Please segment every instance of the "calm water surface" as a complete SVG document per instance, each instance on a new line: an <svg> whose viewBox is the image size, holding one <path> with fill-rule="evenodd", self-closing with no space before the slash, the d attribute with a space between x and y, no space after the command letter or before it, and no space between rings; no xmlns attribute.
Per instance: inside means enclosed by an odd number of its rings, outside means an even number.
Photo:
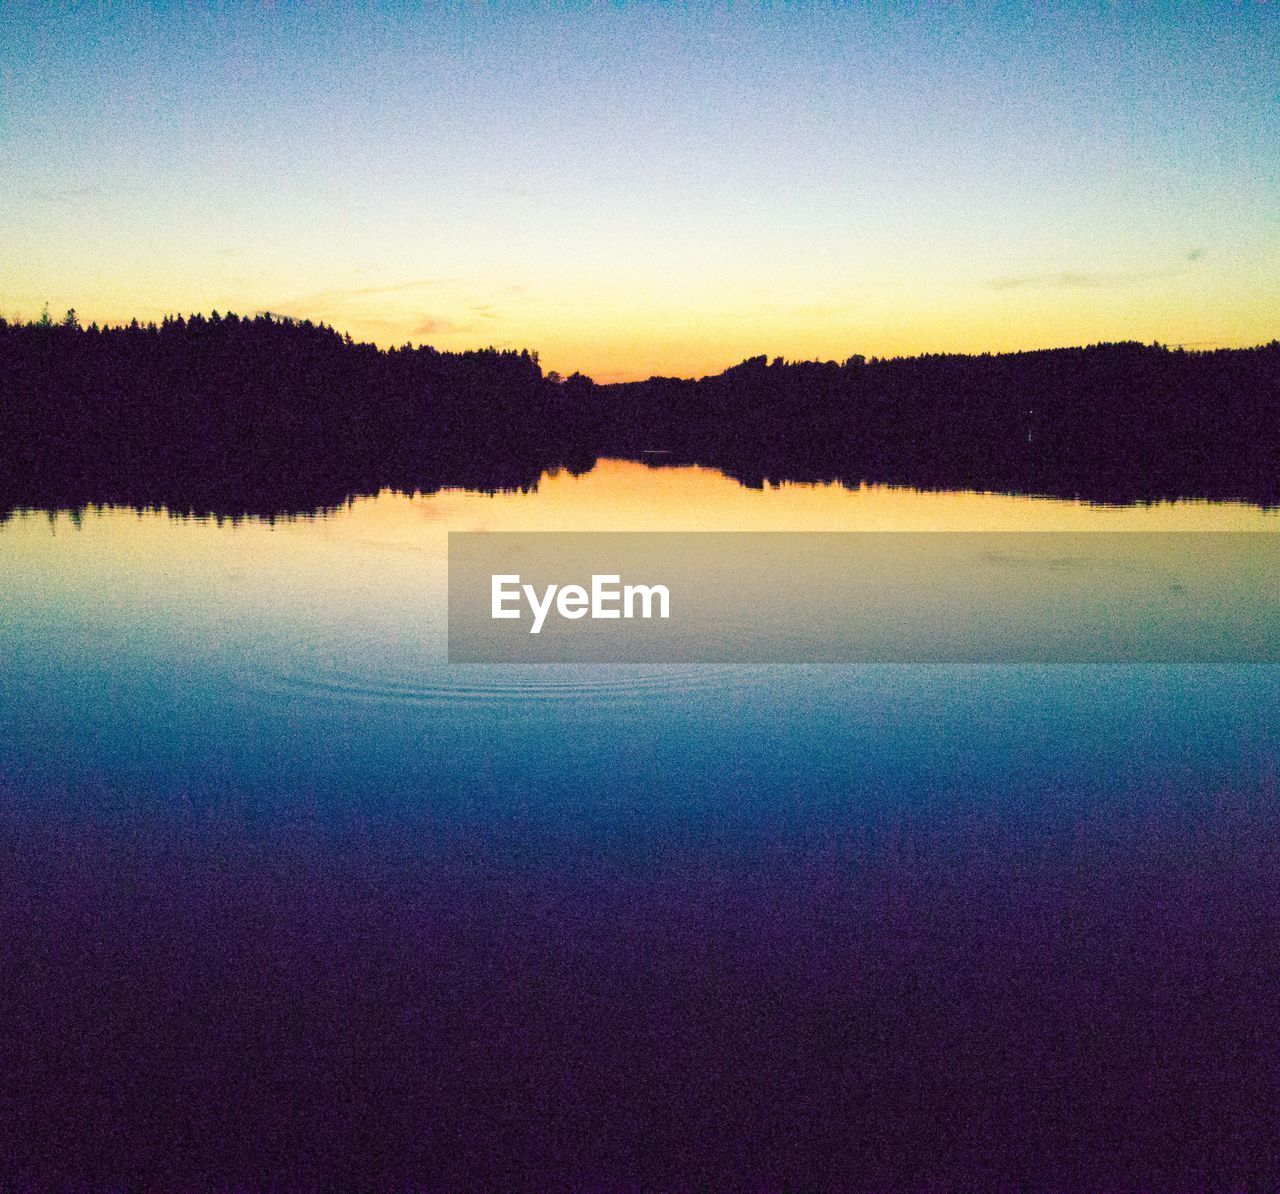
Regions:
<svg viewBox="0 0 1280 1194"><path fill-rule="evenodd" d="M994 496L792 487L753 493L713 473L604 462L589 476L547 478L534 495L382 496L315 520L231 525L122 511L19 515L0 528L0 1159L20 1184L349 1184L563 1188L1002 1185L1222 1188L1280 1181L1280 822L1277 817L1280 675L1271 667L451 667L444 660L448 529L1280 530L1275 513L1193 503L1125 511Z"/></svg>

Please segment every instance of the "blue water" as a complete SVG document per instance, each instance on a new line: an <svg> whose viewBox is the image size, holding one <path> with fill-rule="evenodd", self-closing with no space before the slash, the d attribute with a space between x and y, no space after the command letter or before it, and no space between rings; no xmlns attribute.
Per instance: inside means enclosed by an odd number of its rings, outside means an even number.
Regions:
<svg viewBox="0 0 1280 1194"><path fill-rule="evenodd" d="M378 1184L438 1188L938 1187L999 1185L1224 1188L1280 1177L1280 822L1277 818L1280 670L1272 667L451 667L441 659L440 559L425 530L348 536L333 519L270 531L107 513L74 527L19 518L0 534L0 881L5 911L0 966L0 1158L21 1186Z"/></svg>

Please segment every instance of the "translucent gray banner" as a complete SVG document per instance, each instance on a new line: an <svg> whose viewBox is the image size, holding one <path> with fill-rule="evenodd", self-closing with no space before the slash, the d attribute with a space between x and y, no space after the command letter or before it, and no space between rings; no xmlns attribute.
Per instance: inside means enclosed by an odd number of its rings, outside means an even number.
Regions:
<svg viewBox="0 0 1280 1194"><path fill-rule="evenodd" d="M451 662L777 662L912 663L1275 662L1280 659L1280 536L1262 533L451 533L449 537L449 658Z"/></svg>

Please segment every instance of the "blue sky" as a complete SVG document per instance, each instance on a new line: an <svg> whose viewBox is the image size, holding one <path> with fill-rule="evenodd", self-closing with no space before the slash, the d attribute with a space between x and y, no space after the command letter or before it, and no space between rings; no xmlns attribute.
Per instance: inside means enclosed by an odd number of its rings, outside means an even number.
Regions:
<svg viewBox="0 0 1280 1194"><path fill-rule="evenodd" d="M67 8L9 3L0 10L0 313L26 315L75 305L87 319L154 318L173 310L270 310L322 319L378 343L509 344L539 348L548 367L606 378L713 371L753 353L824 357L940 350L982 351L1121 338L1190 343L1250 343L1280 335L1280 37L1274 5L1211 5L570 6L189 7Z"/></svg>

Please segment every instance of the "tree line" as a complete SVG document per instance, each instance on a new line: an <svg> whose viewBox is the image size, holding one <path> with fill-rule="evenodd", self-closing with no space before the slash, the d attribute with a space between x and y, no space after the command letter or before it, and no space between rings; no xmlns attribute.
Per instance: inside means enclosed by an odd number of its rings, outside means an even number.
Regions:
<svg viewBox="0 0 1280 1194"><path fill-rule="evenodd" d="M387 487L410 492L459 487L488 491L533 489L546 471L586 471L602 456L705 465L755 487L784 481L895 484L927 489L971 489L1121 502L1200 497L1280 506L1280 341L1259 348L1194 352L1132 342L1020 353L790 362L757 357L699 381L666 377L600 387L584 376L544 374L535 352L494 348L454 353L424 347L377 348L321 324L264 314L171 316L157 323L85 328L70 311L63 320L0 321L0 515L16 508L75 509L91 504L118 504L195 513L276 515L320 510Z"/></svg>

